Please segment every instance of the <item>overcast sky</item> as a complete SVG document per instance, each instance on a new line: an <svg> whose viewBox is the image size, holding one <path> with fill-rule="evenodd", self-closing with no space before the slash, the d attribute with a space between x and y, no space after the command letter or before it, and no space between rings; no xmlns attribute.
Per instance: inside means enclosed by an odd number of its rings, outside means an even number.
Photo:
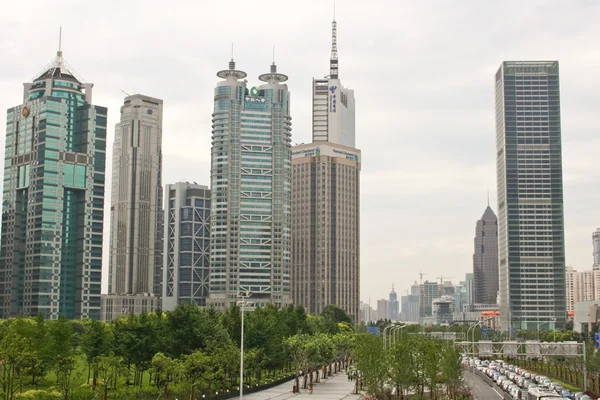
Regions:
<svg viewBox="0 0 600 400"><path fill-rule="evenodd" d="M458 283L472 268L474 226L486 207L486 187L490 188L491 205L496 211L494 75L503 60L560 60L567 263L580 270L592 268L591 232L600 226L600 169L598 165L600 90L600 1L429 1L337 0L339 72L343 85L356 91L356 144L362 151L361 200L361 299L375 305L378 298L387 297L393 283L401 296L422 270L430 280L443 275ZM4 1L0 14L0 125L5 132L5 109L22 104L22 83L32 80L55 55L58 45L58 27L63 26L63 57L88 82L94 83L93 103L109 107L106 208L110 205L111 150L124 92L144 94L164 99L163 154L163 183L189 180L209 185L211 120L216 71L227 68L233 41L237 66L248 73L249 85L258 84L258 75L268 71L274 46L279 71L289 76L288 85L292 95L293 142L311 142L311 80L328 74L333 3L321 0L139 1ZM107 238L105 234L104 291L107 285ZM0 148L4 149L4 133L0 135Z"/></svg>

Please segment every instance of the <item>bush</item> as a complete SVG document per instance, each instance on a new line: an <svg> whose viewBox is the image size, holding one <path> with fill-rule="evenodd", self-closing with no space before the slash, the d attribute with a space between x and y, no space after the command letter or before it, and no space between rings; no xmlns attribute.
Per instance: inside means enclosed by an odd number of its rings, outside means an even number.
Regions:
<svg viewBox="0 0 600 400"><path fill-rule="evenodd" d="M56 391L36 390L30 390L22 393L16 394L15 399L18 400L61 400L62 398L60 393Z"/></svg>

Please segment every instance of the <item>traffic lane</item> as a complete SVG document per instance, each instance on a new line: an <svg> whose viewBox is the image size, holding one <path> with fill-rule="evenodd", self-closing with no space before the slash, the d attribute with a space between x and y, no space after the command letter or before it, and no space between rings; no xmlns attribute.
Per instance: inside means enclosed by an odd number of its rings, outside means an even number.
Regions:
<svg viewBox="0 0 600 400"><path fill-rule="evenodd" d="M504 399L504 394L497 387L491 386L480 377L466 369L463 369L463 377L464 375L466 385L470 388L474 399L478 400Z"/></svg>

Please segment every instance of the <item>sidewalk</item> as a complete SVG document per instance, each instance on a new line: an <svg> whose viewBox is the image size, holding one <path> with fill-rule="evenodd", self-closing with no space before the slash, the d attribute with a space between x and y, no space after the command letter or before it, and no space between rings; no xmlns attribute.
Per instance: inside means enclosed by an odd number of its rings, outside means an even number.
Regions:
<svg viewBox="0 0 600 400"><path fill-rule="evenodd" d="M258 392L242 396L243 399L254 400L284 400L288 399L301 400L313 399L326 400L347 400L360 398L360 395L352 394L355 382L349 382L345 371L342 371L337 374L325 380L322 379L320 383L314 384L312 396L307 389L300 389L300 393L292 393L293 380L278 386Z"/></svg>

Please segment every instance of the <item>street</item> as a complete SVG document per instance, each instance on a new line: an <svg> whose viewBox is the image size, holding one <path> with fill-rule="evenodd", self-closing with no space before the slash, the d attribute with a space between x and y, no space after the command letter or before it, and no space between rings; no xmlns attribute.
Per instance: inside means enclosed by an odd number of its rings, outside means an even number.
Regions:
<svg viewBox="0 0 600 400"><path fill-rule="evenodd" d="M504 398L503 394L497 387L493 387L487 384L482 378L471 372L467 369L464 369L463 374L465 380L465 384L471 389L473 396L474 400L481 400L502 399Z"/></svg>

